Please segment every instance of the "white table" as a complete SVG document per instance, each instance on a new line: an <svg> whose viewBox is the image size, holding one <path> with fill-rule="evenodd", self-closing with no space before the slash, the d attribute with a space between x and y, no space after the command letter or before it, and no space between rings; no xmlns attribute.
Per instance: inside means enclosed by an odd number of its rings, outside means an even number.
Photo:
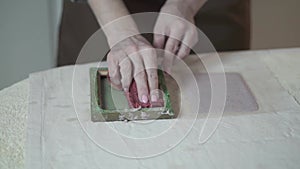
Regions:
<svg viewBox="0 0 300 169"><path fill-rule="evenodd" d="M116 157L104 151L102 154L106 158L102 163L104 168L110 166L114 168L118 167L145 168L198 168L202 167L207 168L300 168L300 54L300 48L293 48L291 49L263 50L259 51L231 52L220 53L224 65L225 71L230 72L240 70L243 76L253 92L260 107L259 111L244 113L233 113L225 114L222 119L217 130L207 143L200 145L189 142L183 142L176 148L165 154L154 158L139 160L132 160ZM26 79L0 91L0 168L24 168L24 152L26 133L26 122L28 111L29 89L29 80ZM270 79L259 79L265 77L256 71L260 69L270 72ZM195 139L199 131L193 129L187 139ZM258 83L265 80L267 85ZM61 68L59 71L63 72L68 69ZM185 159L180 155L185 154ZM258 66L254 66L256 62ZM256 81L250 80L257 79Z"/></svg>

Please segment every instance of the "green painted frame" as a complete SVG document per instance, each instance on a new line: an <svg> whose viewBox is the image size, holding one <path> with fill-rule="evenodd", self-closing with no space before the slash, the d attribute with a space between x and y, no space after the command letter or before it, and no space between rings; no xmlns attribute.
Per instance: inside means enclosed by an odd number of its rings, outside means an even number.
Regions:
<svg viewBox="0 0 300 169"><path fill-rule="evenodd" d="M98 88L98 81L99 71L107 71L107 68L101 68L91 67L89 73L90 71L90 77L91 111L91 121L96 122L118 121L135 120L140 120L163 119L170 119L175 118L175 115L171 105L170 95L167 89L163 71L158 69L158 77L160 89L164 92L163 96L164 102L164 107L146 108L137 109L115 110L110 110L102 109L99 103L98 92L100 92Z"/></svg>

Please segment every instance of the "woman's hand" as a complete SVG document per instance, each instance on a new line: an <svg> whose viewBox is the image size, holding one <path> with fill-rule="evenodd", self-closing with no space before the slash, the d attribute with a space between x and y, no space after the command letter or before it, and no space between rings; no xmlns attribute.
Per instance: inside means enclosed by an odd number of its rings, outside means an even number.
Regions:
<svg viewBox="0 0 300 169"><path fill-rule="evenodd" d="M122 0L88 0L89 3L99 23L102 27L107 37L108 42L111 49L107 57L110 77L112 83L120 89L122 88L126 91L128 90L133 77L136 82L140 101L146 103L147 103L151 97L151 101L156 102L159 98L158 90L157 61L156 51L154 49L144 38L140 36L136 25L134 21L130 16L125 18L122 16L127 16L130 14ZM164 36L155 35L154 40L154 44L156 47L163 48L181 57L188 55L190 50L188 46L190 47L197 41L195 28L187 25L194 25L192 24L186 24L182 19L174 17L170 17L170 15L163 15L163 13L172 14L179 17L187 19L188 21L193 22L193 16L205 0L168 0L161 10L161 14L158 19L155 28L154 33L161 34L176 38L169 38L164 45L165 40ZM166 55L164 60L165 70L169 73L174 58L169 55ZM120 21L116 20L122 17ZM183 40L183 44L179 42Z"/></svg>
<svg viewBox="0 0 300 169"><path fill-rule="evenodd" d="M157 58L155 50L139 33L138 29L133 19L129 15L129 13L125 5L122 0L88 0L89 3L98 21L106 35L109 45L111 49L107 57L110 80L115 87L119 89L123 89L124 91L128 91L133 78L135 79L137 87L139 100L144 103L148 103L150 98L152 102L156 102L159 98L157 67Z"/></svg>
<svg viewBox="0 0 300 169"><path fill-rule="evenodd" d="M151 99L152 102L156 102L159 98L158 89L157 61L156 51L149 43L146 39L139 35L135 35L128 38L120 42L113 46L107 57L109 72L110 79L114 86L119 89L123 89L124 91L128 91L133 78L136 81L138 93L139 98L141 102L146 103Z"/></svg>
<svg viewBox="0 0 300 169"><path fill-rule="evenodd" d="M194 24L194 16L197 12L199 8L203 5L205 1L183 0L174 0L170 1L167 1L165 5L162 7L154 28L154 39L153 43L154 47L159 48L165 50L164 55L163 67L164 71L170 73L174 58L176 56L182 59L190 53L190 49L195 45L198 40L197 31L196 27Z"/></svg>

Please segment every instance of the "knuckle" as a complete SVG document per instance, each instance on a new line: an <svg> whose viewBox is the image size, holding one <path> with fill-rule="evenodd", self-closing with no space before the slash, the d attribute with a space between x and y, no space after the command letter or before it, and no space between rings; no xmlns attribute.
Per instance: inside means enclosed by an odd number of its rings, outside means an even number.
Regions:
<svg viewBox="0 0 300 169"><path fill-rule="evenodd" d="M168 41L166 45L165 50L171 52L173 48L174 44L173 46L174 43L172 39L168 40Z"/></svg>
<svg viewBox="0 0 300 169"><path fill-rule="evenodd" d="M135 78L139 80L143 80L146 79L146 75L145 71L140 71L142 72L137 73L135 77Z"/></svg>
<svg viewBox="0 0 300 169"><path fill-rule="evenodd" d="M131 63L128 57L125 57L125 58L121 60L119 65L121 66L121 69L126 69L131 67Z"/></svg>
<svg viewBox="0 0 300 169"><path fill-rule="evenodd" d="M183 53L185 54L189 54L190 50L190 48L189 47L185 47L184 49L183 47Z"/></svg>
<svg viewBox="0 0 300 169"><path fill-rule="evenodd" d="M174 23L177 25L174 25L178 28L176 29L183 30L185 29L185 25L181 20L180 22L179 20Z"/></svg>
<svg viewBox="0 0 300 169"><path fill-rule="evenodd" d="M110 76L110 80L113 84L118 85L121 83L119 77L118 77L114 75L115 76Z"/></svg>
<svg viewBox="0 0 300 169"><path fill-rule="evenodd" d="M142 57L138 54L133 54L129 56L132 61L133 65L134 65L134 69L138 71L138 72L142 70L143 70L143 66Z"/></svg>
<svg viewBox="0 0 300 169"><path fill-rule="evenodd" d="M160 37L157 39L155 39L154 43L160 47L162 48L164 43L164 39Z"/></svg>
<svg viewBox="0 0 300 169"><path fill-rule="evenodd" d="M178 51L179 45L177 42L176 45L175 43L172 49L172 52L175 53Z"/></svg>
<svg viewBox="0 0 300 169"><path fill-rule="evenodd" d="M118 63L118 58L114 56L116 56L116 52L110 52L107 57L107 62L110 64L117 65Z"/></svg>
<svg viewBox="0 0 300 169"><path fill-rule="evenodd" d="M110 73L109 76L112 80L118 79L117 73L116 70L112 70L114 71Z"/></svg>
<svg viewBox="0 0 300 169"><path fill-rule="evenodd" d="M148 47L146 53L147 51L147 55L145 56L156 57L156 52L153 48L149 47L149 49Z"/></svg>
<svg viewBox="0 0 300 169"><path fill-rule="evenodd" d="M156 43L164 43L164 36L162 35L156 35L155 38Z"/></svg>
<svg viewBox="0 0 300 169"><path fill-rule="evenodd" d="M139 48L140 46L140 50L147 51L149 51L153 48L151 46L145 43L141 43L143 44L140 44Z"/></svg>
<svg viewBox="0 0 300 169"><path fill-rule="evenodd" d="M189 56L189 52L185 51L184 51L182 55L181 54L180 58L183 58L187 56L188 54Z"/></svg>
<svg viewBox="0 0 300 169"><path fill-rule="evenodd" d="M188 48L184 48L182 52L179 56L181 58L183 58L190 54L190 49Z"/></svg>
<svg viewBox="0 0 300 169"><path fill-rule="evenodd" d="M147 70L156 69L157 69L158 65L157 67L158 64L157 57L153 56L155 57L147 56L149 57L145 57L144 60L145 67Z"/></svg>
<svg viewBox="0 0 300 169"><path fill-rule="evenodd" d="M126 77L130 75L131 75L131 70L132 72L131 65L123 65L125 66L121 66L120 71L121 71L121 75L122 77Z"/></svg>
<svg viewBox="0 0 300 169"><path fill-rule="evenodd" d="M135 45L131 45L126 47L126 51L128 51L128 53L133 53L138 51L138 46L134 44Z"/></svg>
<svg viewBox="0 0 300 169"><path fill-rule="evenodd" d="M121 73L122 80L122 84L126 84L126 85L131 82L132 70L131 63L129 62L130 63L123 64L120 69Z"/></svg>
<svg viewBox="0 0 300 169"><path fill-rule="evenodd" d="M117 55L118 50L113 48L109 53L110 56L113 57Z"/></svg>
<svg viewBox="0 0 300 169"><path fill-rule="evenodd" d="M148 72L148 78L152 79L153 80L157 80L158 78L157 71L155 70L148 70L147 74Z"/></svg>

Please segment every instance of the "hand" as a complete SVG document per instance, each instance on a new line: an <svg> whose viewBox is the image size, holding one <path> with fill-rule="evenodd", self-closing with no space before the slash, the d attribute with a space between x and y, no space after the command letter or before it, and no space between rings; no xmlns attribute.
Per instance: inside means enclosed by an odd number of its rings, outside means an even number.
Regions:
<svg viewBox="0 0 300 169"><path fill-rule="evenodd" d="M166 50L164 51L164 59L162 67L166 72L170 74L173 62L175 55L181 59L190 54L190 49L195 45L198 40L197 31L196 27L194 24L194 16L195 12L188 7L188 6L181 2L177 1L169 2L169 4L167 0L167 2L162 8L159 15L154 28L154 39L153 43L154 47Z"/></svg>
<svg viewBox="0 0 300 169"><path fill-rule="evenodd" d="M133 77L136 82L138 93L139 98L141 102L146 103L148 102L150 97L152 102L156 102L160 95L155 91L158 91L157 59L156 52L154 48L150 45L146 39L139 35L135 35L128 38L118 43L112 48L107 57L109 72L110 79L114 86L119 89L123 89L124 91L128 92ZM149 89L151 95L149 97Z"/></svg>

